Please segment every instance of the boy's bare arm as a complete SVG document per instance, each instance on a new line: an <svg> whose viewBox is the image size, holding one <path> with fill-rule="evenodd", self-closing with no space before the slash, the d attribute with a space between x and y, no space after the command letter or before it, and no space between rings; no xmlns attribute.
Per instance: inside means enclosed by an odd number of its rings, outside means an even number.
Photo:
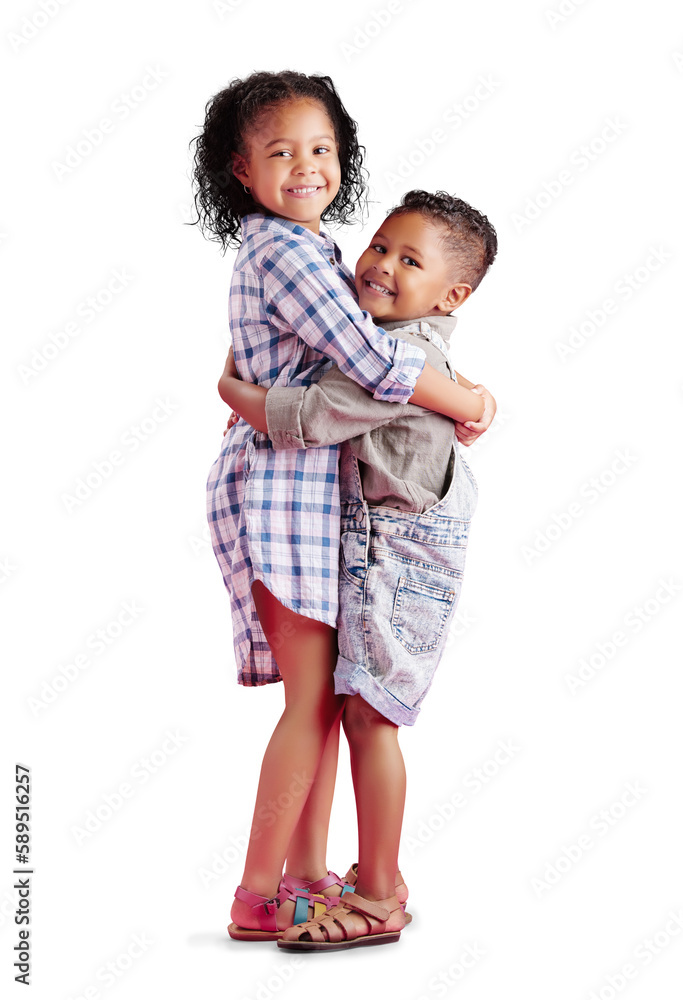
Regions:
<svg viewBox="0 0 683 1000"><path fill-rule="evenodd" d="M298 390L299 415L302 411L303 392L310 391L306 406L306 418L299 427L299 435L285 439L277 434L277 444L281 447L315 447L324 444L334 444L389 422L402 412L402 404L390 404L372 399L369 393L335 368L315 386ZM242 381L239 377L231 347L218 387L221 398L235 411L228 424L228 430L236 421L235 413L256 429L268 433L266 397L269 391L264 387ZM455 420L456 436L463 445L469 446L486 430L492 421L496 410L495 400L483 386L473 384L456 371L459 385L483 398L484 411L479 421ZM290 390L285 390L284 398L288 400L284 413L279 413L280 422L288 423L287 405L291 415L298 408ZM355 422L351 414L362 413ZM322 421L308 414L326 418ZM280 397L279 403L284 404L284 399ZM355 404L352 397L359 397ZM274 412L271 405L271 418Z"/></svg>
<svg viewBox="0 0 683 1000"><path fill-rule="evenodd" d="M253 383L242 381L235 366L233 348L231 347L228 355L223 373L218 383L218 392L222 399L240 416L256 429L268 433L265 402L268 389Z"/></svg>

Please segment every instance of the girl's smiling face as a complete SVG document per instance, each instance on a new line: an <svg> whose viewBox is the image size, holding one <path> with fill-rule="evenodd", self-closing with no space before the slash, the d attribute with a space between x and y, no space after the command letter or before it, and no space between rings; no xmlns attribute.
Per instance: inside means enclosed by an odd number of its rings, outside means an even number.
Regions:
<svg viewBox="0 0 683 1000"><path fill-rule="evenodd" d="M233 173L240 182L250 188L254 201L270 213L300 225L318 234L321 214L337 195L340 186L341 172L334 129L327 114L321 105L305 100L296 100L276 107L259 129L247 137L247 158L233 154Z"/></svg>
<svg viewBox="0 0 683 1000"><path fill-rule="evenodd" d="M380 320L410 320L423 316L449 313L460 305L471 292L471 286L453 281L453 262L444 250L440 226L417 212L408 212L403 214L389 216L383 223L358 261L355 273L355 282L361 308Z"/></svg>

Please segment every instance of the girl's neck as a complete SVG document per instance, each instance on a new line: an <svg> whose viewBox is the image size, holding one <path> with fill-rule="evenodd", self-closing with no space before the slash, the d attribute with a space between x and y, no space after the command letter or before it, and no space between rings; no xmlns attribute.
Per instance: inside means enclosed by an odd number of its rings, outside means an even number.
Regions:
<svg viewBox="0 0 683 1000"><path fill-rule="evenodd" d="M320 218L307 222L290 219L268 210L262 206L258 205L256 210L262 215L284 221L294 226L298 226L306 229L320 237Z"/></svg>

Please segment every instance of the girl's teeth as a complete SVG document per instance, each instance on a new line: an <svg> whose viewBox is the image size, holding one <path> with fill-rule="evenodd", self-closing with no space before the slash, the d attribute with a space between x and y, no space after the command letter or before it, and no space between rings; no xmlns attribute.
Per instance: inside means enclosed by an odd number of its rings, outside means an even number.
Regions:
<svg viewBox="0 0 683 1000"><path fill-rule="evenodd" d="M370 287L379 292L390 297L393 293L381 286L371 281L367 281Z"/></svg>
<svg viewBox="0 0 683 1000"><path fill-rule="evenodd" d="M294 193L312 193L316 191L318 187L306 187L304 188L297 188L289 189Z"/></svg>

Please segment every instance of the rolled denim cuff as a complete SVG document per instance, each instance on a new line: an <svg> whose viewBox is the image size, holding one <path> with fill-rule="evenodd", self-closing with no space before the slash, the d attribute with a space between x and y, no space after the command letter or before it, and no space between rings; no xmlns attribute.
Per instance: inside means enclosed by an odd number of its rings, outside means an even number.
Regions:
<svg viewBox="0 0 683 1000"><path fill-rule="evenodd" d="M420 708L410 708L397 699L360 665L355 664L339 655L334 673L335 694L355 695L360 694L364 701L396 725L414 725L420 712Z"/></svg>

